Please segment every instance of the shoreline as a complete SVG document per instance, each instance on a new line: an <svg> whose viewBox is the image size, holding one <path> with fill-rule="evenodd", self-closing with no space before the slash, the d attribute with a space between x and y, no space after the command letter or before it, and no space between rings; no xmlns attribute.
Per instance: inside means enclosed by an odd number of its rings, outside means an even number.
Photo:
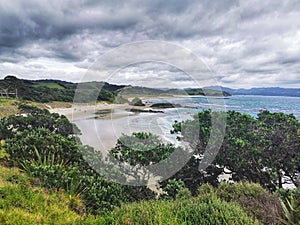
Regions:
<svg viewBox="0 0 300 225"><path fill-rule="evenodd" d="M172 141L169 136L169 132L172 128L172 123L166 123L166 117L169 118L175 115L170 113L169 109L163 108L151 108L152 103L145 104L145 106L134 106L127 104L111 104L103 102L100 102L93 105L89 104L77 104L69 108L52 108L48 110L52 113L57 113L65 116L81 130L82 134L79 136L83 144L90 145L95 149L101 151L105 155L116 144L119 137L124 134L129 135L133 132L149 132L154 133L160 137L163 141L170 142L176 142L175 137ZM179 108L170 108L171 112ZM178 118L173 119L178 121ZM132 112L131 109L135 109Z"/></svg>
<svg viewBox="0 0 300 225"><path fill-rule="evenodd" d="M74 104L70 107L66 108L57 108L49 107L49 111L52 113L57 113L65 116L71 121L78 119L90 118L92 114L96 117L98 115L103 115L98 119L116 119L120 117L121 113L117 115L114 117L115 112L113 111L122 111L126 112L126 109L130 108L131 109L145 110L150 107L148 103L144 106L134 106L130 105L127 103L120 104L101 102L99 102L95 104ZM131 113L127 112L124 116L128 116L126 115Z"/></svg>

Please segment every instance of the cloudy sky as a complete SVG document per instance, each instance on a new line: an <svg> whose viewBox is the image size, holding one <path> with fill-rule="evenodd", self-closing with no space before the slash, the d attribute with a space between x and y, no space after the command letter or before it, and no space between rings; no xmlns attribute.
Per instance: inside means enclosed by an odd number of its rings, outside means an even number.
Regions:
<svg viewBox="0 0 300 225"><path fill-rule="evenodd" d="M163 41L178 45L199 57L211 72L218 84L229 87L260 87L265 86L300 87L300 0L237 1L231 0L214 1L208 0L159 0L144 1L136 0L120 1L112 0L108 1L90 0L67 1L53 0L0 0L0 79L9 74L28 79L59 79L79 82L96 61L105 53L117 47L133 42L149 40ZM111 81L117 83L142 83L147 86L165 87L176 82L184 87L195 86L187 74L176 65L168 65L163 62L144 62L128 66L120 70ZM216 82L202 82L203 85L215 85ZM180 55L175 56L181 61ZM160 78L164 82L157 82Z"/></svg>

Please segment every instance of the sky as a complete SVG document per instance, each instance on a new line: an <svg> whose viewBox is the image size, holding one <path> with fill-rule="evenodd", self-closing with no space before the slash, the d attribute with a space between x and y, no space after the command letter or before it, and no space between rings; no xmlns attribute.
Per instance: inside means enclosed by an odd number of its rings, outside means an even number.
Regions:
<svg viewBox="0 0 300 225"><path fill-rule="evenodd" d="M237 1L233 0L212 1L208 0L156 0L146 1L134 0L120 1L112 0L108 1L94 0L63 1L59 0L0 0L0 78L4 78L8 74L27 79L57 79L78 82L82 80L101 56L121 46L131 43L153 40L160 41L176 45L201 59L206 68L212 74L213 79L205 80L200 71L197 78L191 78L188 73L175 64L170 65L164 62L138 62L119 69L111 78L100 78L113 83L124 84L135 84L152 87L171 87L175 86L186 87L217 85L234 88L269 87L281 87L300 88L300 0ZM184 60L182 56L174 53L173 57L177 57L178 62ZM189 68L197 67L190 62ZM149 49L145 48L142 52L146 54ZM119 57L132 57L128 54Z"/></svg>

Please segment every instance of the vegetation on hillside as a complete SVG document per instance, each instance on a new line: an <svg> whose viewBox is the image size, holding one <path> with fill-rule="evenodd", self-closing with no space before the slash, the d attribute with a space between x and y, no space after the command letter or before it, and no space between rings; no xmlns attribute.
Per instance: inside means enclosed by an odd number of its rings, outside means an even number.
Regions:
<svg viewBox="0 0 300 225"><path fill-rule="evenodd" d="M20 224L24 225L43 224L75 224L81 221L82 216L72 210L73 201L62 189L57 191L45 189L39 186L38 181L33 179L21 172L16 168L8 168L1 166L0 167L0 224L13 225ZM76 204L78 208L84 206L82 202L79 199Z"/></svg>
<svg viewBox="0 0 300 225"><path fill-rule="evenodd" d="M79 131L76 127L68 121L66 117L50 113L46 110L39 109L35 107L22 105L20 109L22 114L10 116L0 121L0 131L1 139L5 139L5 151L10 155L7 159L7 164L17 166L25 171L31 176L40 179L42 186L48 188L64 189L70 195L75 197L79 195L86 204L88 212L93 213L108 211L112 209L115 205L119 205L125 197L122 191L124 189L119 185L111 182L98 175L84 160L81 153L82 148L86 151L94 151L86 146L82 146L78 138L73 135Z"/></svg>
<svg viewBox="0 0 300 225"><path fill-rule="evenodd" d="M171 95L178 94L204 95L203 89L197 89L181 90L177 89L163 90L151 88L109 84L106 82L95 82L74 83L57 80L39 80L35 81L20 79L14 76L10 75L1 80L0 81L0 93L9 97L18 97L19 99L47 103L53 101L70 102L74 102L74 96L76 96L75 101L82 102L105 101L109 102L122 103L128 102L127 99L132 96L136 97L147 96ZM205 90L205 95L220 96L228 96L229 94L225 92L221 92L213 90Z"/></svg>
<svg viewBox="0 0 300 225"><path fill-rule="evenodd" d="M0 89L6 97L5 93L15 93L17 90L17 96L19 99L32 101L39 102L49 102L54 101L69 102L73 102L74 97L77 87L76 83L67 82L56 80L46 80L34 81L19 79L13 76L8 76L3 79L5 80L0 80ZM117 95L116 91L125 86L112 85L107 83L101 82L91 82L89 83L85 83L80 86L82 93L82 97L84 101L95 100L113 102ZM14 95L9 95L9 97L17 97Z"/></svg>

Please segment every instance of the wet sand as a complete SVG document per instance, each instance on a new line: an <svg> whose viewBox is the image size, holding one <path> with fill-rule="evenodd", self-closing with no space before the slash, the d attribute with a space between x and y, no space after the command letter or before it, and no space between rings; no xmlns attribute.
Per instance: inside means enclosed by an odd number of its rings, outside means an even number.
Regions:
<svg viewBox="0 0 300 225"><path fill-rule="evenodd" d="M152 132L157 132L156 119L162 116L161 113L141 112L131 112L127 109L149 110L149 105L141 106L132 106L128 104L110 104L101 102L94 105L82 104L77 104L70 108L52 108L48 111L64 115L80 129L83 135L80 136L82 143L91 146L95 149L101 151L105 156L109 150L115 146L118 138L123 134L130 134L137 131ZM143 120L148 122L144 123L141 123Z"/></svg>

